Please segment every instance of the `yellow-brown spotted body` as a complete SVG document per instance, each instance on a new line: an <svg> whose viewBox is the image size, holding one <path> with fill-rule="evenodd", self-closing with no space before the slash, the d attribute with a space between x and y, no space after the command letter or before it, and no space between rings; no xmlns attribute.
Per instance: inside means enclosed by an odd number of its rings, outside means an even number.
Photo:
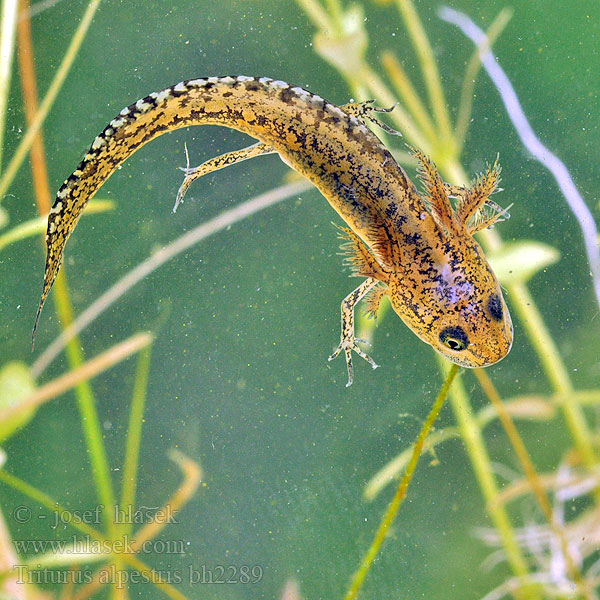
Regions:
<svg viewBox="0 0 600 600"><path fill-rule="evenodd" d="M367 278L342 304L342 339L333 357L343 350L348 363L350 384L352 380L352 349L377 366L355 343L353 321L353 306L370 291L369 308L375 315L382 296L387 295L397 313L418 336L450 360L468 368L493 364L508 354L512 341L512 324L497 281L472 233L493 223L505 213L488 199L497 186L499 170L496 164L469 189L445 185L428 159L417 151L426 195L422 196L386 148L362 121L371 118L374 108L367 103L339 107L299 87L271 79L236 76L189 80L152 94L123 109L97 137L80 165L61 187L48 219L45 283L33 333L43 306L61 265L66 241L72 232L85 205L120 164L145 143L166 132L193 125L220 125L239 130L260 141L252 147L211 160L197 169L188 170L178 201L191 181L202 174L257 155L274 152L316 186L350 228L342 228L354 274ZM495 209L486 216L483 205ZM454 208L448 197L458 198Z"/></svg>

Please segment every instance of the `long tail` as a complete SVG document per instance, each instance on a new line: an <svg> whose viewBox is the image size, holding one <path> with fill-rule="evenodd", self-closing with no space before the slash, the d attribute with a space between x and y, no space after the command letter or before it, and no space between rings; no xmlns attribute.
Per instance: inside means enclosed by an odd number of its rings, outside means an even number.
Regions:
<svg viewBox="0 0 600 600"><path fill-rule="evenodd" d="M238 76L188 80L149 95L122 110L95 139L83 160L61 187L49 215L46 237L47 253L43 289L31 337L34 341L42 309L62 264L65 245L87 203L121 163L142 146L163 133L192 125L214 124L227 126L244 132L269 143L273 135L273 126L268 124L269 105L286 106L281 100L287 93L289 110L293 103L313 95L299 88L295 88L286 83L270 79Z"/></svg>

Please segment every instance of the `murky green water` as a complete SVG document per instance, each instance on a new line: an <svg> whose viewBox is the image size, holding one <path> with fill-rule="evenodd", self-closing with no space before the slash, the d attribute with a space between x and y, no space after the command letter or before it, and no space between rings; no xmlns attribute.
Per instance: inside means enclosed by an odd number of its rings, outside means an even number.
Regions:
<svg viewBox="0 0 600 600"><path fill-rule="evenodd" d="M183 581L175 586L191 598L279 598L286 580L296 578L305 599L341 598L392 492L387 488L373 504L362 500L364 485L376 471L411 443L441 384L434 354L389 313L376 330L372 354L381 367L377 372L357 360L355 384L347 390L344 360L326 362L339 337L339 302L354 286L341 266L332 209L314 189L248 219L183 253L144 280L84 331L81 340L88 358L140 330L156 330L141 449L138 505L153 507L163 504L182 479L166 453L175 447L203 465L205 483L157 540L183 542L184 554L172 554L159 546L143 557L148 564ZM104 0L44 131L50 181L54 191L75 167L96 134L128 103L182 79L231 74L268 76L296 83L340 104L351 97L343 79L312 50L313 27L295 3L287 2L123 2ZM289 170L276 156L262 157L209 176L194 185L176 215L170 212L185 161L184 142L194 164L247 143L245 136L225 129L204 127L165 135L136 153L97 194L119 204L115 211L82 219L67 248L66 270L75 311L80 312L111 284L155 250L217 213L279 185ZM497 228L505 240L536 239L559 248L563 260L534 277L530 287L577 388L592 388L600 380L598 307L593 295L579 229L550 175L524 151L486 74L479 77L463 163L469 175L479 171L499 153L503 171L501 204L514 203L511 220ZM592 3L580 1L558 6L538 1L513 3L514 16L495 47L537 133L567 164L578 187L598 218L600 131L598 117L600 9ZM488 571L481 565L490 552L474 535L475 528L491 525L463 443L456 439L439 447L436 466L425 456L393 531L366 582L363 598L478 598L507 579L509 572L504 563ZM5 444L8 469L75 511L94 508L97 502L73 393L69 393L43 407L28 426ZM31 362L30 332L42 279L43 255L40 238L30 238L0 253L2 358ZM135 362L131 359L92 381L115 481L120 481ZM45 91L87 2L64 0L32 19L40 91ZM471 43L434 15L438 3L423 1L416 4L439 61L448 98L454 107ZM515 317L515 344L509 357L489 371L503 397L551 391L521 324ZM396 9L364 2L372 66L383 49L394 49L419 89L423 89L411 47ZM2 484L2 508L14 539L71 539L73 529L51 527L49 512ZM561 416L549 422L520 422L519 427L541 473L555 466L570 444ZM29 167L25 164L3 203L13 225L36 215ZM485 441L502 483L519 468L501 427L495 422L485 430ZM260 566L259 583L220 585L196 583L189 570L245 567ZM25 129L16 70L6 137L6 157L13 152ZM453 4L486 27L505 3L461 1ZM51 300L38 330L37 354L60 332ZM526 522L537 513L532 500L513 505L516 522ZM462 377L476 409L487 404L471 374ZM160 598L164 594L148 584L131 587L131 598ZM30 505L33 517L20 525L11 516L15 506ZM63 355L43 375L45 382L69 369ZM454 424L452 411L445 408L439 426Z"/></svg>

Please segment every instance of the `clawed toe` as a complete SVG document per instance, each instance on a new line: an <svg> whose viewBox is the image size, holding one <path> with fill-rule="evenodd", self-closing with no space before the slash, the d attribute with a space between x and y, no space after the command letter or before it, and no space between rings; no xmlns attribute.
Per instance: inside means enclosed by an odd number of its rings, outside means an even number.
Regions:
<svg viewBox="0 0 600 600"><path fill-rule="evenodd" d="M336 350L329 356L328 360L330 361L334 359L343 351L346 359L348 374L348 380L346 387L352 386L353 380L353 374L352 351L353 351L370 364L373 369L380 367L376 362L357 345L357 342L364 343L368 343L363 340L352 338L342 340Z"/></svg>

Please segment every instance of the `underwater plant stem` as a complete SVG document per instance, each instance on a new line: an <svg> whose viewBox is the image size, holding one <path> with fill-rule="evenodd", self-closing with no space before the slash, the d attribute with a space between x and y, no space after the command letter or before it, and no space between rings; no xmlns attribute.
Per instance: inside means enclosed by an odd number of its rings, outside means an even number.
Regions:
<svg viewBox="0 0 600 600"><path fill-rule="evenodd" d="M149 345L140 353L137 366L127 431L126 449L124 463L122 489L120 506L122 511L126 514L128 509L134 510L137 482L137 476L144 412L151 361L151 348ZM125 534L131 534L133 527L133 523L129 523Z"/></svg>
<svg viewBox="0 0 600 600"><path fill-rule="evenodd" d="M91 386L88 381L83 381L74 388L81 421L98 497L103 506L102 515L107 534L110 538L114 538L115 529L113 517L113 509L115 505L115 498L106 451L104 445L102 431ZM55 305L63 329L69 326L73 321L73 311L69 296L66 276L63 269L62 277L58 276L55 285L54 297ZM78 338L74 338L67 344L66 353L71 369L78 369L84 362L84 356Z"/></svg>
<svg viewBox="0 0 600 600"><path fill-rule="evenodd" d="M490 378L483 369L474 369L474 373L486 395L495 409L521 465L531 488L542 511L555 537L559 540L562 553L569 575L576 584L580 594L589 600L594 598L572 556L564 529L556 519L551 505L542 482L537 472L527 449L507 409L501 399L499 394Z"/></svg>
<svg viewBox="0 0 600 600"><path fill-rule="evenodd" d="M326 4L328 13L332 15L332 19L331 24L334 29L335 34L340 35L343 31L343 27L342 23L343 15L343 11L342 6L340 0L326 0Z"/></svg>
<svg viewBox="0 0 600 600"><path fill-rule="evenodd" d="M513 9L505 6L498 14L486 32L486 38L484 43L478 46L472 55L466 68L462 86L456 123L454 137L459 147L458 154L462 150L465 140L472 114L473 101L475 84L478 75L482 65L480 56L485 52L493 45L512 17Z"/></svg>
<svg viewBox="0 0 600 600"><path fill-rule="evenodd" d="M29 395L21 401L0 410L0 422L4 422L15 418L21 413L38 408L41 405L59 396L74 387L82 381L87 381L129 357L147 346L153 341L153 337L150 333L142 332L134 335L123 341L118 343L86 362L76 369L69 371L47 383L38 387Z"/></svg>
<svg viewBox="0 0 600 600"><path fill-rule="evenodd" d="M296 0L316 27L322 31L328 31L331 27L331 23L328 15L317 0Z"/></svg>
<svg viewBox="0 0 600 600"><path fill-rule="evenodd" d="M47 225L47 220L48 214L43 215L29 220L16 225L0 236L0 252L5 248L11 244L45 232ZM82 214L82 215L99 213L111 210L115 207L115 203L110 200L94 200L89 202Z"/></svg>
<svg viewBox="0 0 600 600"><path fill-rule="evenodd" d="M507 559L514 574L526 581L530 581L530 575L527 562L516 539L516 535L508 514L504 506L497 502L498 494L498 488L493 472L492 464L483 439L482 431L473 414L470 400L461 380L458 380L450 391L450 402L477 481L486 502L486 508L491 519L502 540ZM521 598L541 599L541 594L530 582L517 597ZM448 362L440 357L437 358L443 373L448 372Z"/></svg>
<svg viewBox="0 0 600 600"><path fill-rule="evenodd" d="M419 16L411 0L396 0L396 4L403 18L406 27L412 40L415 51L419 60L434 116L443 139L449 141L453 139L449 115L441 80L434 53Z"/></svg>
<svg viewBox="0 0 600 600"><path fill-rule="evenodd" d="M546 326L526 286L522 284L510 284L509 289L511 297L516 300L515 305L523 324L526 328L549 380L556 393L566 395L573 390L571 382L557 347Z"/></svg>
<svg viewBox="0 0 600 600"><path fill-rule="evenodd" d="M51 498L50 496L16 476L0 468L0 481L29 498L41 506L45 507L50 513L54 514L59 513L69 520L69 524L83 533L95 539L101 540L105 539L101 532L95 529L80 519L78 519L65 507Z"/></svg>
<svg viewBox="0 0 600 600"><path fill-rule="evenodd" d="M28 15L19 22L18 32L19 38L19 59L21 80L26 117L31 133L31 147L35 144L38 152L32 155L32 173L36 201L39 213L44 214L50 210L50 194L44 149L39 127L35 128L34 124L39 121L43 109L38 107L34 53ZM104 507L102 515L107 529L112 538L114 526L111 514L114 503L114 496L107 458L103 443L101 430L91 387L88 382L82 381L77 386L75 391L98 494ZM56 310L64 328L74 320L65 274L57 282L54 298ZM78 339L73 339L67 346L68 361L72 369L81 367L84 361L83 354ZM28 9L28 0L23 0L24 10Z"/></svg>
<svg viewBox="0 0 600 600"><path fill-rule="evenodd" d="M4 137L6 122L8 100L12 71L12 60L14 52L15 37L18 9L18 0L3 0L0 27L0 171L1 173L4 144Z"/></svg>
<svg viewBox="0 0 600 600"><path fill-rule="evenodd" d="M381 58L381 62L399 95L417 124L433 145L437 137L437 132L435 126L426 109L402 65L394 53L390 51L384 51Z"/></svg>
<svg viewBox="0 0 600 600"><path fill-rule="evenodd" d="M34 122L39 109L39 102L35 70L33 45L32 40L31 23L29 18L23 18L18 21L17 33L19 70L26 120L29 127ZM44 214L49 213L51 206L51 196L47 166L45 156L43 137L41 127L32 140L30 152L30 159L33 176L34 193L39 213ZM29 0L20 0L21 10L29 10Z"/></svg>
<svg viewBox="0 0 600 600"><path fill-rule="evenodd" d="M79 51L81 45L101 0L91 0L78 27L72 39L61 63L36 114L34 121L30 125L0 179L0 203L7 192L30 149L36 136L49 112Z"/></svg>
<svg viewBox="0 0 600 600"><path fill-rule="evenodd" d="M372 543L362 561L358 570L354 573L350 587L344 600L354 600L357 596L372 565L395 519L399 509L406 495L408 487L411 481L424 445L426 439L444 404L451 386L459 370L458 365L453 364L448 371L445 381L423 425L415 442L410 460L408 464L394 496L387 509L382 519Z"/></svg>
<svg viewBox="0 0 600 600"><path fill-rule="evenodd" d="M511 298L521 321L527 330L528 336L538 355L548 378L559 400L559 404L570 432L583 461L589 467L595 468L596 456L590 430L582 408L570 395L574 390L566 368L558 350L526 286L519 283L514 283L507 286Z"/></svg>

